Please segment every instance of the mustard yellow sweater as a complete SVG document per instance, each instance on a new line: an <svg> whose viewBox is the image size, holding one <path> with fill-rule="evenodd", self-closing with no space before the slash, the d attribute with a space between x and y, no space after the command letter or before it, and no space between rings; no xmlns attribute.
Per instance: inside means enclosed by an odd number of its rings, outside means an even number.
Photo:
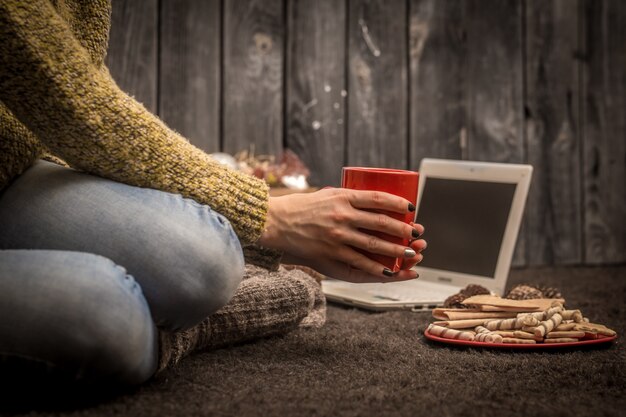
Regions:
<svg viewBox="0 0 626 417"><path fill-rule="evenodd" d="M46 152L64 160L76 169L124 183L180 194L209 206L229 219L243 245L251 244L259 238L265 224L268 202L268 187L263 181L225 168L168 127L139 103L119 89L104 64L110 26L111 0L0 0L0 190Z"/></svg>

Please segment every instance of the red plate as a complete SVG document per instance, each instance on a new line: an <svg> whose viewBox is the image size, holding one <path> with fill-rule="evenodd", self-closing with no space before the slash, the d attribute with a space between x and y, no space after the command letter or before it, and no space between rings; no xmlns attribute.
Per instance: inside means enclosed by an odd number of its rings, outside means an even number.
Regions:
<svg viewBox="0 0 626 417"><path fill-rule="evenodd" d="M598 338L594 339L584 339L576 342L558 343L547 343L525 344L495 343L449 339L439 337L431 334L426 330L423 335L428 339L439 342L448 344L465 346L508 349L549 349L571 347L577 347L591 345L602 344L611 342L617 338L617 336L606 336L598 335Z"/></svg>

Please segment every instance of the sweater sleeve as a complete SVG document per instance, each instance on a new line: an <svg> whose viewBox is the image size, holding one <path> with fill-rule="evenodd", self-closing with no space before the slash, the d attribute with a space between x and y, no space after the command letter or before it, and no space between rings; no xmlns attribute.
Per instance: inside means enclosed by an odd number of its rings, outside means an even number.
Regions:
<svg viewBox="0 0 626 417"><path fill-rule="evenodd" d="M74 37L67 23L47 0L1 0L0 5L0 99L23 124L48 148L73 166L90 173L128 184L177 193L207 205L227 217L244 245L255 242L260 236L265 225L268 203L268 186L259 179L225 168L168 127L139 103L120 90L107 71L97 68L91 60L89 54Z"/></svg>

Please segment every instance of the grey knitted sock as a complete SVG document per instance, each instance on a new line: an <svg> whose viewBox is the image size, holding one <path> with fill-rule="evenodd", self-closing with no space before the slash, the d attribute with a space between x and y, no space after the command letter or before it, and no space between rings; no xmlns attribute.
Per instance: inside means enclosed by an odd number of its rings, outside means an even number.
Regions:
<svg viewBox="0 0 626 417"><path fill-rule="evenodd" d="M234 344L272 335L286 333L298 327L319 327L324 324L326 315L325 300L319 284L315 279L300 269L287 270L282 267L273 272L251 265L246 265L246 271L243 281L231 301L221 309L190 329L177 333L160 332L159 364L157 373L174 364L191 353Z"/></svg>

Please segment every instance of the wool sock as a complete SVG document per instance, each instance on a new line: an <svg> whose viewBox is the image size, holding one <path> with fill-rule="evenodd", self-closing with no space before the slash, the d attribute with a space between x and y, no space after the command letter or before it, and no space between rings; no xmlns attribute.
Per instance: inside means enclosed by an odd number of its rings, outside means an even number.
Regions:
<svg viewBox="0 0 626 417"><path fill-rule="evenodd" d="M298 268L288 270L281 266L277 271L270 271L247 263L244 278L234 296L228 304L192 328L181 332L159 332L159 364L157 373L175 364L183 358L194 352L212 349L248 341L267 336L286 333L300 327L320 327L325 323L326 313L326 303L319 283L310 275Z"/></svg>

